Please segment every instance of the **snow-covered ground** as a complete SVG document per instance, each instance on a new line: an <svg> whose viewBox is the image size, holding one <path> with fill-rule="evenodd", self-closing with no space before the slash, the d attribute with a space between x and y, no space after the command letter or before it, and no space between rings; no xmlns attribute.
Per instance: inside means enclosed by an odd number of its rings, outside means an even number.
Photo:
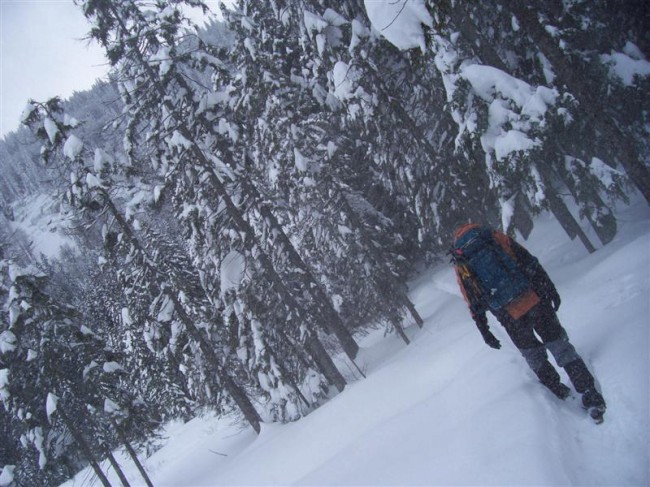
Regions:
<svg viewBox="0 0 650 487"><path fill-rule="evenodd" d="M207 415L184 424L169 424L163 447L144 461L155 486L278 485L646 485L650 484L650 367L650 211L644 201L620 211L620 232L615 241L590 256L577 240L571 243L555 221L546 215L540 218L526 246L540 259L557 285L563 300L559 315L574 344L597 377L609 406L604 424L596 425L589 419L575 396L560 402L538 383L500 326L491 320L493 331L505 346L500 350L490 349L483 343L460 297L450 265L444 264L423 274L412 285L411 297L425 320L424 328L410 327L411 346L378 330L363 338L359 361L368 378L352 381L352 369L342 364L352 382L345 391L300 421L290 424L265 424L259 438L250 429L232 424L232 419ZM98 485L88 469L64 486ZM132 462L119 455L132 485L143 485ZM120 485L115 473L108 472L112 483Z"/></svg>

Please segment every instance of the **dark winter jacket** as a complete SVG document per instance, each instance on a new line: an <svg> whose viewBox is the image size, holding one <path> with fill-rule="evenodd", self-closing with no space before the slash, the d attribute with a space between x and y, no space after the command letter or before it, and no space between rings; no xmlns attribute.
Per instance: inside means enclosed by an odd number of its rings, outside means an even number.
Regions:
<svg viewBox="0 0 650 487"><path fill-rule="evenodd" d="M517 319L524 315L541 301L551 303L555 309L559 304L559 296L554 285L536 257L530 254L525 248L503 233L493 229L493 236L495 240L516 262L519 268L528 279L531 285L530 289L526 291L518 298L511 303L501 312L493 312L500 321ZM471 275L463 271L459 266L455 266L458 283L468 305L473 318L483 320L488 307ZM467 224L458 228L455 234L456 240L469 230L480 226L475 224Z"/></svg>

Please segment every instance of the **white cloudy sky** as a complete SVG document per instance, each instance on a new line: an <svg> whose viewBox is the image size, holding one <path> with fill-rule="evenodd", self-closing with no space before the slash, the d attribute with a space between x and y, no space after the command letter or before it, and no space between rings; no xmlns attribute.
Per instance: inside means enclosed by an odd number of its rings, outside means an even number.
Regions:
<svg viewBox="0 0 650 487"><path fill-rule="evenodd" d="M79 7L75 6L72 0L0 0L0 138L18 127L20 115L29 98L41 101L57 95L66 98L76 91L81 91L91 87L95 80L106 75L107 65L101 49L97 44L83 40L90 28ZM218 0L205 2L213 9Z"/></svg>

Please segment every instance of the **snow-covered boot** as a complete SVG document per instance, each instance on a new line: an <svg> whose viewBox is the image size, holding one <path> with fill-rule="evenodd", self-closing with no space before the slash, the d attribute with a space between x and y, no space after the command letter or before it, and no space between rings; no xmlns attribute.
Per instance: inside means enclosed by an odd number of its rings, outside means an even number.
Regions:
<svg viewBox="0 0 650 487"><path fill-rule="evenodd" d="M597 423L601 423L606 409L606 403L601 393L596 390L595 383L593 376L587 368L586 365L582 359L578 359L566 365L565 369L575 387L577 392L583 394L582 399L583 406L588 410L591 417Z"/></svg>
<svg viewBox="0 0 650 487"><path fill-rule="evenodd" d="M591 388L584 393L582 399L583 406L588 410L590 416L595 422L599 424L603 422L606 409L606 404L603 397L595 388Z"/></svg>

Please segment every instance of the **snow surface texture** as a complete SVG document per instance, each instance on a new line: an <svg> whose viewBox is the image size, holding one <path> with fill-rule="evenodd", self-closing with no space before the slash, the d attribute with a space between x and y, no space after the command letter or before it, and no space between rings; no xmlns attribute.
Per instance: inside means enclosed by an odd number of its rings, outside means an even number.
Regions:
<svg viewBox="0 0 650 487"><path fill-rule="evenodd" d="M572 341L599 382L609 406L603 425L594 425L575 396L561 402L538 383L500 325L491 320L491 328L503 345L501 351L488 348L482 341L459 294L452 269L447 263L429 271L412 283L410 295L425 321L424 328L407 327L412 343L408 346L392 334L385 338L382 329L363 337L358 363L367 373L367 379L358 379L340 356L339 365L351 381L346 390L306 417L292 424L265 424L259 437L249 428L234 425L232 418L200 417L189 422L169 424L164 432L167 439L159 450L143 462L156 486L286 485L644 485L650 484L650 397L649 393L650 359L648 320L650 313L650 209L643 201L619 211L620 233L613 242L590 256L576 239L572 243L551 216L540 217L525 247L538 256L557 285L563 300L559 315ZM117 455L133 485L142 485L135 468L121 451ZM90 485L96 480L87 469L64 486ZM112 483L119 483L113 471L108 471Z"/></svg>

